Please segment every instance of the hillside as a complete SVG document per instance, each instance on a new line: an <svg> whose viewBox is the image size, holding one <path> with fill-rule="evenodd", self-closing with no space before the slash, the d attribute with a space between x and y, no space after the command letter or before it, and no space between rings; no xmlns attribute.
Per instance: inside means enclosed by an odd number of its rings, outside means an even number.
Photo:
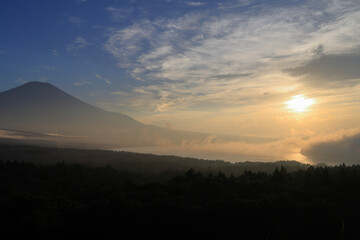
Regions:
<svg viewBox="0 0 360 240"><path fill-rule="evenodd" d="M270 173L277 168L285 167L290 172L307 168L311 165L304 164L294 161L262 162L244 162L232 163L219 160L206 160L194 158L188 158L173 156L165 156L149 154L144 154L128 152L121 152L98 150L63 149L3 144L0 144L0 160L9 161L29 162L39 164L55 164L60 162L71 163L85 164L98 167L110 166L121 171L125 171L134 173L155 175L168 172L172 174L183 173L191 168L197 171L216 174L220 171L227 175L232 174L236 176L240 175L246 170L250 170L256 172L260 171Z"/></svg>

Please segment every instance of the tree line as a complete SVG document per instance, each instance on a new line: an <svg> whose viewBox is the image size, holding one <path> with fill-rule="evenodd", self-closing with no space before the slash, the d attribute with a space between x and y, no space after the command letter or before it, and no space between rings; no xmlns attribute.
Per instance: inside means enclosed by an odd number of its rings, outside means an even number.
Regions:
<svg viewBox="0 0 360 240"><path fill-rule="evenodd" d="M246 170L241 175L198 171L192 168L182 173L177 173L166 179L141 180L150 177L139 173L122 171L111 166L93 166L86 164L62 162L43 164L10 160L0 160L0 209L2 232L16 237L24 233L46 239L81 238L90 237L128 239L156 238L161 239L291 239L359 239L360 209L359 205L360 195L360 166L354 166L312 167L289 172L283 165L271 172Z"/></svg>

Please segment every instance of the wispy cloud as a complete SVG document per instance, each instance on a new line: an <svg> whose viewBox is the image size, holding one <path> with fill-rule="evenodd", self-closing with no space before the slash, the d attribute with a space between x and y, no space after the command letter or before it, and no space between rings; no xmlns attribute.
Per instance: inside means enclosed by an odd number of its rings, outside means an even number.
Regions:
<svg viewBox="0 0 360 240"><path fill-rule="evenodd" d="M243 10L240 15L235 10L223 9L220 15L208 11L191 13L175 18L159 18L152 21L148 20L139 21L128 27L112 30L104 48L119 59L118 66L127 69L134 78L148 82L147 86L139 87L135 91L153 95L157 103L153 111L161 111L188 106L202 102L237 102L241 104L243 100L249 104L254 100L263 101L258 97L268 91L268 85L273 89L293 89L299 86L299 77L282 70L296 66L301 66L314 58L314 50L320 45L324 46L327 54L344 54L357 48L360 34L357 30L360 26L360 5L352 1L305 1L301 3L270 6L264 2L260 5L251 1L236 1L231 3L243 6L252 4L256 7ZM238 96L243 96L240 101Z"/></svg>
<svg viewBox="0 0 360 240"><path fill-rule="evenodd" d="M22 79L24 78L20 78L16 80L15 79L15 83L23 84L29 82L29 81Z"/></svg>
<svg viewBox="0 0 360 240"><path fill-rule="evenodd" d="M74 82L73 85L76 86L89 85L93 84L91 82L87 81L83 81L79 82Z"/></svg>
<svg viewBox="0 0 360 240"><path fill-rule="evenodd" d="M47 82L48 81L48 77L44 76L41 76L37 77L37 80L41 82Z"/></svg>
<svg viewBox="0 0 360 240"><path fill-rule="evenodd" d="M116 91L109 93L112 95L129 96L130 96L130 93L122 91Z"/></svg>
<svg viewBox="0 0 360 240"><path fill-rule="evenodd" d="M203 2L197 2L189 1L185 1L185 5L186 4L193 7L197 7L205 5L205 3Z"/></svg>
<svg viewBox="0 0 360 240"><path fill-rule="evenodd" d="M132 13L133 9L116 8L111 6L107 8L106 9L110 16L111 20L116 21L120 21L126 18Z"/></svg>
<svg viewBox="0 0 360 240"><path fill-rule="evenodd" d="M51 52L54 56L59 56L59 51L55 49L52 49Z"/></svg>
<svg viewBox="0 0 360 240"><path fill-rule="evenodd" d="M54 66L48 65L44 65L42 66L38 66L33 68L29 68L28 71L34 73L43 72L44 70L47 71L58 71L59 69Z"/></svg>
<svg viewBox="0 0 360 240"><path fill-rule="evenodd" d="M67 45L66 50L69 54L77 52L79 50L83 49L88 46L91 45L86 39L80 36L76 38L75 38L73 42Z"/></svg>
<svg viewBox="0 0 360 240"><path fill-rule="evenodd" d="M68 20L69 22L77 25L77 27L80 27L83 23L83 22L79 17L73 16L68 16Z"/></svg>
<svg viewBox="0 0 360 240"><path fill-rule="evenodd" d="M94 73L94 76L98 79L103 81L107 84L111 84L111 81L97 73Z"/></svg>
<svg viewBox="0 0 360 240"><path fill-rule="evenodd" d="M242 7L248 6L254 3L258 3L257 2L256 0L229 0L227 1L223 1L218 3L218 8L221 9L232 9Z"/></svg>
<svg viewBox="0 0 360 240"><path fill-rule="evenodd" d="M44 69L50 71L58 71L59 69L54 66L49 65L45 65L41 67Z"/></svg>

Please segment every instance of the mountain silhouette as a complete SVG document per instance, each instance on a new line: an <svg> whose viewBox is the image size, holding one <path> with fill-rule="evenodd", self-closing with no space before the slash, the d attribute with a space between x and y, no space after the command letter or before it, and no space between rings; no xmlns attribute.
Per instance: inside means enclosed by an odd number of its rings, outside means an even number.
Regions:
<svg viewBox="0 0 360 240"><path fill-rule="evenodd" d="M92 139L96 138L100 141L105 141L113 140L128 145L132 145L140 142L139 137L146 127L145 125L123 114L110 112L101 109L86 103L68 94L56 87L48 83L36 82L30 82L20 86L0 93L0 110L1 114L0 121L0 129L27 131L68 136L73 136ZM118 141L126 136L126 141Z"/></svg>
<svg viewBox="0 0 360 240"><path fill-rule="evenodd" d="M20 86L0 93L0 129L46 134L70 137L72 141L78 141L96 143L103 143L110 144L114 146L147 146L156 145L160 143L180 143L184 140L203 140L210 134L194 133L167 129L143 124L124 114L111 112L98 108L82 101L68 94L56 87L48 83L36 82L30 82Z"/></svg>

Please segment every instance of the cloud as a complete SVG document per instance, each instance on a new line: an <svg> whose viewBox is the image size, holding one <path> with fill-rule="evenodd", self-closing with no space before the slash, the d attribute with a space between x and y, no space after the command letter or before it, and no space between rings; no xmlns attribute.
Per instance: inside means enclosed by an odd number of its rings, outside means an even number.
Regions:
<svg viewBox="0 0 360 240"><path fill-rule="evenodd" d="M69 22L72 23L76 24L78 28L79 27L83 24L83 22L79 17L73 16L69 16L68 19Z"/></svg>
<svg viewBox="0 0 360 240"><path fill-rule="evenodd" d="M54 49L52 49L51 52L54 56L58 56L59 55L59 51Z"/></svg>
<svg viewBox="0 0 360 240"><path fill-rule="evenodd" d="M94 76L98 79L103 81L107 84L111 84L111 81L97 73L94 73Z"/></svg>
<svg viewBox="0 0 360 240"><path fill-rule="evenodd" d="M261 139L253 138L251 142L245 135L244 140L230 139L226 136L216 135L210 135L191 140L182 140L181 143L177 143L171 138L159 137L154 140L155 147L139 148L130 150L135 151L162 154L168 154L184 156L185 155L209 159L221 159L234 162L245 161L268 161L291 160L314 164L325 163L329 165L340 164L360 164L360 129L353 129L351 130L345 130L329 134L312 137L294 137L281 140ZM165 123L166 127L171 128L172 124Z"/></svg>
<svg viewBox="0 0 360 240"><path fill-rule="evenodd" d="M203 2L196 2L188 1L184 3L186 4L193 7L197 7L205 5L205 3Z"/></svg>
<svg viewBox="0 0 360 240"><path fill-rule="evenodd" d="M120 21L128 17L133 11L132 9L116 8L111 6L107 8L106 9L110 15L111 20L114 21Z"/></svg>
<svg viewBox="0 0 360 240"><path fill-rule="evenodd" d="M247 77L251 76L251 73L241 73L239 74L223 74L212 76L208 77L210 78L221 79L234 79L238 78Z"/></svg>
<svg viewBox="0 0 360 240"><path fill-rule="evenodd" d="M38 68L29 68L28 71L31 72L36 73L40 71Z"/></svg>
<svg viewBox="0 0 360 240"><path fill-rule="evenodd" d="M43 69L50 71L58 71L59 69L54 66L46 65L42 66Z"/></svg>
<svg viewBox="0 0 360 240"><path fill-rule="evenodd" d="M173 125L171 124L172 123L166 122L165 126L167 127L165 128L172 129L173 129Z"/></svg>
<svg viewBox="0 0 360 240"><path fill-rule="evenodd" d="M302 76L301 82L302 81L312 86L319 87L337 87L352 86L358 84L360 81L360 53L355 54L328 54L330 55L323 54L318 58L313 59L307 62L303 65L298 67L292 68L285 70L293 76Z"/></svg>
<svg viewBox="0 0 360 240"><path fill-rule="evenodd" d="M178 17L161 17L152 20L146 19L139 20L126 27L110 29L104 48L118 59L118 66L127 70L133 78L148 83L136 88L139 94L141 87L146 100L151 93L156 103L152 111L163 112L191 106L200 103L216 102L224 104L230 103L247 104L264 101L259 96L268 91L269 85L273 89L286 89L290 92L302 85L298 80L304 76L283 70L304 66L316 57L318 62L332 62L333 56L346 56L359 47L360 32L355 29L360 29L360 6L352 1L308 1L295 3L290 1L286 4L269 4L265 1L236 1L226 2L216 10L196 11L184 14ZM239 9L226 8L225 4L240 6L253 6ZM309 69L299 69L300 73ZM277 95L273 92L268 97ZM357 72L351 67L353 73Z"/></svg>
<svg viewBox="0 0 360 240"><path fill-rule="evenodd" d="M343 163L348 164L360 164L360 130L349 130L346 132L342 132L332 135L311 141L308 145L302 148L301 153L311 159L315 163L341 164Z"/></svg>
<svg viewBox="0 0 360 240"><path fill-rule="evenodd" d="M231 0L230 1L226 1L220 2L218 4L218 8L221 9L230 9L243 7L248 6L252 4L258 2L255 0L234 0L236 1Z"/></svg>
<svg viewBox="0 0 360 240"><path fill-rule="evenodd" d="M38 81L43 82L47 82L48 80L49 79L45 76L40 76L36 79L38 79Z"/></svg>
<svg viewBox="0 0 360 240"><path fill-rule="evenodd" d="M58 71L59 69L54 66L46 65L42 65L44 66L38 66L34 68L29 68L28 71L34 73L43 72L44 70L49 71Z"/></svg>
<svg viewBox="0 0 360 240"><path fill-rule="evenodd" d="M22 79L24 78L20 78L16 80L15 81L15 82L20 84L24 84L28 82L29 82L29 81Z"/></svg>
<svg viewBox="0 0 360 240"><path fill-rule="evenodd" d="M158 136L154 141L155 147L144 147L129 149L125 149L131 151L142 152L171 155L186 156L190 156L213 160L220 159L233 162L248 161L262 161L266 162L270 161L289 160L295 160L303 162L308 162L308 160L299 153L299 147L295 140L290 139L286 140L260 143L248 143L241 141L230 141L225 139L221 136L215 135L207 135L209 136L204 136L196 140L184 140L179 144L174 144L173 140L171 139ZM171 124L166 123L167 128L173 128Z"/></svg>
<svg viewBox="0 0 360 240"><path fill-rule="evenodd" d="M130 93L122 91L113 91L115 92L111 92L110 95L115 95L126 96L130 96Z"/></svg>
<svg viewBox="0 0 360 240"><path fill-rule="evenodd" d="M92 29L100 29L105 28L101 25L96 25L92 26Z"/></svg>
<svg viewBox="0 0 360 240"><path fill-rule="evenodd" d="M74 82L73 85L76 86L89 85L93 84L91 82L87 81L83 81L79 82Z"/></svg>
<svg viewBox="0 0 360 240"><path fill-rule="evenodd" d="M69 54L72 53L77 52L79 50L83 49L88 46L91 45L87 40L80 36L76 38L75 38L73 42L67 45L66 49Z"/></svg>

